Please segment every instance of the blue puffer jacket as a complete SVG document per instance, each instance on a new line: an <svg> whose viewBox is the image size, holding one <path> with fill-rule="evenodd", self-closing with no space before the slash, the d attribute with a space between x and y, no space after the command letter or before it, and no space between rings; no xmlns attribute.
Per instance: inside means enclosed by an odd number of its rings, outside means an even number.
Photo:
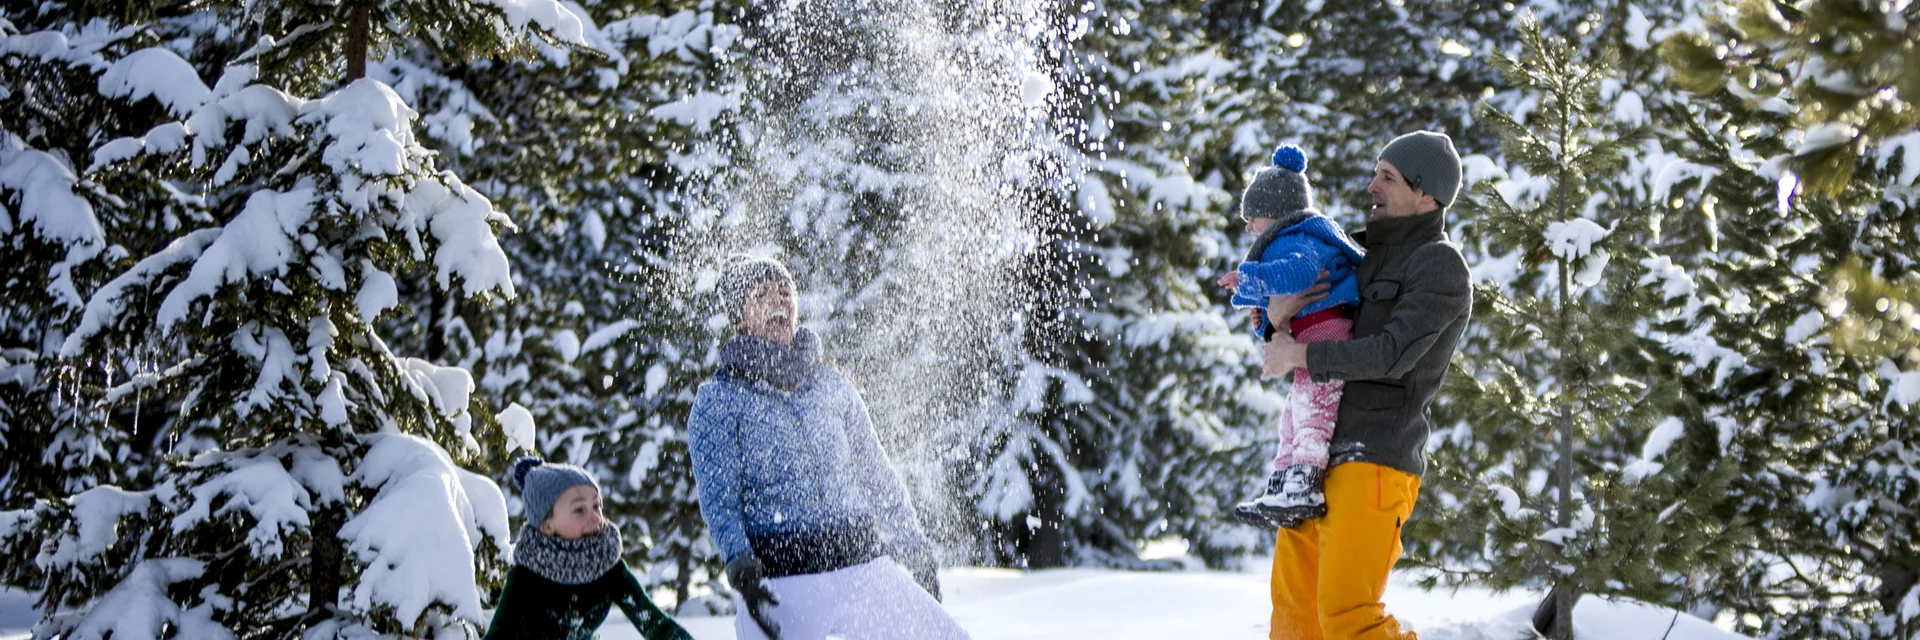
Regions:
<svg viewBox="0 0 1920 640"><path fill-rule="evenodd" d="M872 523L896 558L912 553L930 553L931 548L920 527L903 484L881 448L864 402L843 372L819 365L789 394L765 382L731 375L724 368L699 387L689 421L689 446L702 514L723 557L729 560L752 550L747 538L824 531Z"/></svg>
<svg viewBox="0 0 1920 640"><path fill-rule="evenodd" d="M1310 288L1319 280L1319 271L1328 270L1331 284L1327 297L1302 309L1299 316L1343 305L1356 304L1359 299L1356 269L1365 252L1328 218L1316 212L1280 230L1260 252L1258 261L1243 262L1238 268L1240 283L1230 302L1237 307L1266 309L1269 296L1297 294ZM1256 336L1265 336L1268 320L1263 316L1262 325L1255 328Z"/></svg>

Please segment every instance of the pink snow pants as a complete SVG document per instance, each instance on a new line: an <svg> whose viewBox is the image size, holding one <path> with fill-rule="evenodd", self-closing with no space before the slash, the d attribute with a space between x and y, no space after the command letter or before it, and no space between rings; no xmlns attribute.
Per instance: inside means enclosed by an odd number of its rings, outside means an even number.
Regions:
<svg viewBox="0 0 1920 640"><path fill-rule="evenodd" d="M1343 380L1313 381L1305 368L1297 368L1294 374L1287 405L1278 421L1279 449L1272 462L1272 469L1281 470L1290 466L1304 464L1325 468L1328 463L1328 447L1335 424L1344 387ZM1300 343L1350 340L1353 322L1344 316L1323 319L1295 333L1295 340Z"/></svg>

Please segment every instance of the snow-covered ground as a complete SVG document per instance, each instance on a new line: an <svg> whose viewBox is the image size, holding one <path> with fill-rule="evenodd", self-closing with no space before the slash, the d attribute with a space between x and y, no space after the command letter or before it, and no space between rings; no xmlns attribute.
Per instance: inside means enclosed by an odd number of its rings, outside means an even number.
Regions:
<svg viewBox="0 0 1920 640"><path fill-rule="evenodd" d="M941 572L947 607L976 640L1099 638L1105 640L1180 638L1258 639L1266 637L1268 609L1266 572L1136 572L1078 569L1026 572L999 569L955 568ZM1520 640L1532 637L1525 621L1541 594L1522 592L1495 594L1477 589L1425 592L1396 576L1385 597L1391 612L1425 640ZM1731 640L1744 637L1721 630L1698 618L1647 605L1585 598L1574 614L1579 638L1667 638L1671 640ZM31 621L31 601L22 594L0 590L0 640L20 640ZM698 640L734 640L731 617L680 619ZM617 610L602 629L603 640L638 640L640 636Z"/></svg>
<svg viewBox="0 0 1920 640"><path fill-rule="evenodd" d="M1026 572L999 569L955 568L941 572L947 608L976 640L1099 638L1105 640L1180 638L1256 639L1267 638L1267 572L1136 572L1078 569ZM1396 574L1385 599L1391 612L1424 640L1520 640L1534 637L1526 622L1542 594L1516 591L1498 595L1479 589L1425 592ZM1643 604L1584 598L1575 613L1577 638L1667 638L1671 640L1730 640L1745 637L1724 631L1698 618ZM734 640L732 618L681 618L682 623L698 640ZM602 629L603 640L636 640L641 636L617 612Z"/></svg>

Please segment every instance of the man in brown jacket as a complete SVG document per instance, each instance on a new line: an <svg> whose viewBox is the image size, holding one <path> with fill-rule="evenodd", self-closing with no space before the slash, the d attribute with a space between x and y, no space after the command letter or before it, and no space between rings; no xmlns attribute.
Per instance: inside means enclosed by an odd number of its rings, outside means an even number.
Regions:
<svg viewBox="0 0 1920 640"><path fill-rule="evenodd" d="M1263 350L1263 378L1277 377L1301 367L1315 380L1344 379L1346 384L1330 448L1326 485L1327 517L1279 532L1271 587L1273 639L1415 638L1386 613L1382 599L1390 571L1401 555L1400 530L1413 507L1426 461L1426 444L1431 428L1428 409L1471 314L1471 278L1462 254L1445 233L1445 209L1457 196L1462 172L1458 155L1447 135L1421 130L1394 139L1382 150L1369 191L1373 204L1365 233L1353 235L1368 251L1357 272L1361 294L1351 341L1297 344L1287 330L1276 331ZM1273 318L1289 318L1312 298L1305 296L1274 296L1268 307Z"/></svg>

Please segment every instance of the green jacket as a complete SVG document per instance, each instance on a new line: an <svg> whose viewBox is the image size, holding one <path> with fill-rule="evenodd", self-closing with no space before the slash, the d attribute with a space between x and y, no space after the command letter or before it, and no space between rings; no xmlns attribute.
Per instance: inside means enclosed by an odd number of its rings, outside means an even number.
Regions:
<svg viewBox="0 0 1920 640"><path fill-rule="evenodd" d="M1361 296L1350 341L1307 343L1307 371L1316 381L1345 380L1337 421L1329 446L1329 466L1356 461L1371 462L1420 476L1426 468L1426 443L1431 430L1428 408L1439 388L1454 351L1472 314L1471 274L1458 247L1447 240L1443 210L1428 214L1368 221L1366 233L1353 236L1368 250L1357 272Z"/></svg>
<svg viewBox="0 0 1920 640"><path fill-rule="evenodd" d="M593 640L598 638L597 631L613 606L618 605L646 640L692 640L691 636L670 617L653 604L623 560L591 583L568 585L551 581L524 567L516 565L509 570L490 626L483 640Z"/></svg>

